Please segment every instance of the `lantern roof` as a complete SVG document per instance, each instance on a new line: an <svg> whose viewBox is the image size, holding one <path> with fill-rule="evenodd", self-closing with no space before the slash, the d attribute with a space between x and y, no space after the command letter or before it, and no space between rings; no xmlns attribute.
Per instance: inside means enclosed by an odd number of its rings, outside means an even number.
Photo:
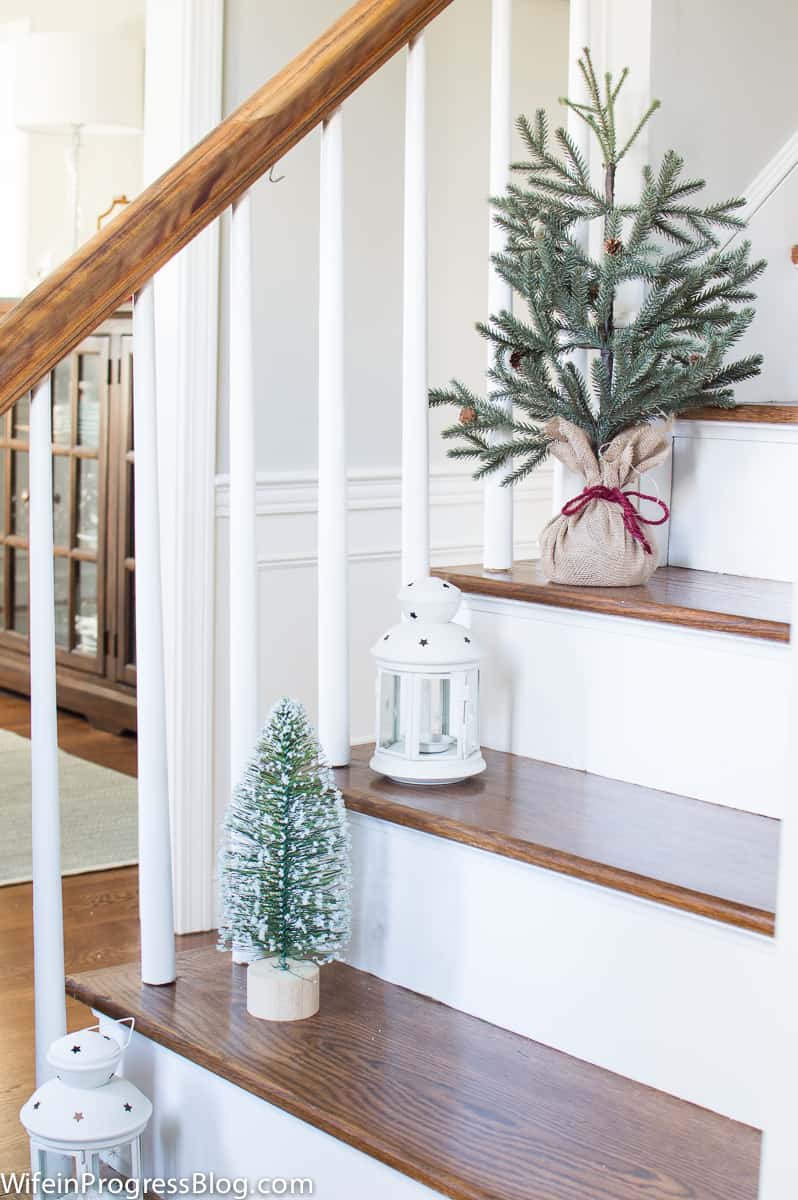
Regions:
<svg viewBox="0 0 798 1200"><path fill-rule="evenodd" d="M20 1120L30 1136L47 1143L55 1143L64 1148L111 1146L131 1141L144 1129L152 1113L152 1103L129 1081L121 1077L115 1077L104 1086L85 1088L68 1086L59 1079L51 1079L37 1089L21 1109Z"/></svg>
<svg viewBox="0 0 798 1200"><path fill-rule="evenodd" d="M390 628L372 647L372 653L380 665L421 672L428 668L440 671L450 668L459 669L477 665L480 655L478 643L468 628L455 622L437 623L412 618Z"/></svg>
<svg viewBox="0 0 798 1200"><path fill-rule="evenodd" d="M121 1057L122 1049L116 1039L96 1029L89 1028L65 1035L51 1043L47 1053L47 1061L64 1082L76 1086L96 1086L92 1081L106 1082L110 1075L114 1074Z"/></svg>
<svg viewBox="0 0 798 1200"><path fill-rule="evenodd" d="M460 606L462 593L455 585L434 577L423 577L408 583L402 588L398 595L404 617L408 619L444 623L452 621Z"/></svg>

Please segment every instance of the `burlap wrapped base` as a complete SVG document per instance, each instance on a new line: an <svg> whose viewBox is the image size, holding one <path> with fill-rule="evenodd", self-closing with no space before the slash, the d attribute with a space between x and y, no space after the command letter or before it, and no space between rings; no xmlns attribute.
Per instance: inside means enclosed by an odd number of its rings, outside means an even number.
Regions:
<svg viewBox="0 0 798 1200"><path fill-rule="evenodd" d="M626 529L622 507L616 503L599 498L590 500L573 515L558 514L545 527L540 537L542 574L549 582L590 586L633 586L645 583L658 565L657 547L651 544L651 553ZM558 417L547 422L545 430L552 440L552 454L567 467L582 476L586 487L601 485L611 489L622 489L628 484L634 489L640 476L663 461L671 451L670 433L661 427L644 426L632 428L616 436L597 457L586 434L572 423Z"/></svg>

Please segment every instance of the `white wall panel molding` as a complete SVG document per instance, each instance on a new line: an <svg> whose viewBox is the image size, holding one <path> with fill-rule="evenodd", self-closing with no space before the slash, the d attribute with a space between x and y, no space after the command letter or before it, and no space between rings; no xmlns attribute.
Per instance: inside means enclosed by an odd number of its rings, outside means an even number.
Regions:
<svg viewBox="0 0 798 1200"><path fill-rule="evenodd" d="M314 471L258 475L255 506L259 520L258 561L261 568L314 566L316 562L317 479ZM401 475L395 468L348 472L347 498L351 562L389 561L400 557L401 535ZM482 488L466 472L443 469L430 475L430 496L433 563L439 566L468 561L480 561L481 549ZM547 470L536 474L516 489L517 525L515 547L516 557L533 557L537 551L537 533L550 510L551 472ZM226 521L229 516L229 479L218 475L216 485L216 517Z"/></svg>
<svg viewBox="0 0 798 1200"><path fill-rule="evenodd" d="M279 473L259 473L257 477L257 513L261 516L313 513L317 512L317 476L313 470ZM348 472L348 511L400 508L401 503L401 475L396 469L377 469L372 471L352 470ZM464 471L440 470L431 472L430 486L431 502L434 506L457 505L463 502L480 502L481 490L479 483ZM551 485L551 469L542 469L514 490L524 500L548 498ZM229 478L225 475L216 475L216 517L229 517Z"/></svg>

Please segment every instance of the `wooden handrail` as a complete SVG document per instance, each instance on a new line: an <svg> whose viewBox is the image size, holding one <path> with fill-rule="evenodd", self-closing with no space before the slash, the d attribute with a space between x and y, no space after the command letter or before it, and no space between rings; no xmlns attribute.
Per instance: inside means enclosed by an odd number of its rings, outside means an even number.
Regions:
<svg viewBox="0 0 798 1200"><path fill-rule="evenodd" d="M450 4L452 0L360 0L332 26L133 201L123 213L79 249L0 321L0 413L5 411L159 269L361 85L370 76Z"/></svg>

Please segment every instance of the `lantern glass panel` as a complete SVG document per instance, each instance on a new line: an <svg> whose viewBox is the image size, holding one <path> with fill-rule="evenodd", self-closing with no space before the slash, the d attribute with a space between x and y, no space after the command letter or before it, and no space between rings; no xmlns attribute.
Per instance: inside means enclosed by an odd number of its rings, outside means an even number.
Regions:
<svg viewBox="0 0 798 1200"><path fill-rule="evenodd" d="M379 714L380 732L380 749L399 754L405 753L405 739L402 727L403 719L401 702L402 684L401 675L389 672L381 673Z"/></svg>
<svg viewBox="0 0 798 1200"><path fill-rule="evenodd" d="M479 702L479 673L477 669L469 672L466 679L464 701L464 755L467 757L479 749L479 731L478 724Z"/></svg>
<svg viewBox="0 0 798 1200"><path fill-rule="evenodd" d="M452 687L450 677L439 676L422 678L420 682L419 726L419 754L423 756L440 754L452 751L456 746L457 738L451 734L452 725L451 712Z"/></svg>

